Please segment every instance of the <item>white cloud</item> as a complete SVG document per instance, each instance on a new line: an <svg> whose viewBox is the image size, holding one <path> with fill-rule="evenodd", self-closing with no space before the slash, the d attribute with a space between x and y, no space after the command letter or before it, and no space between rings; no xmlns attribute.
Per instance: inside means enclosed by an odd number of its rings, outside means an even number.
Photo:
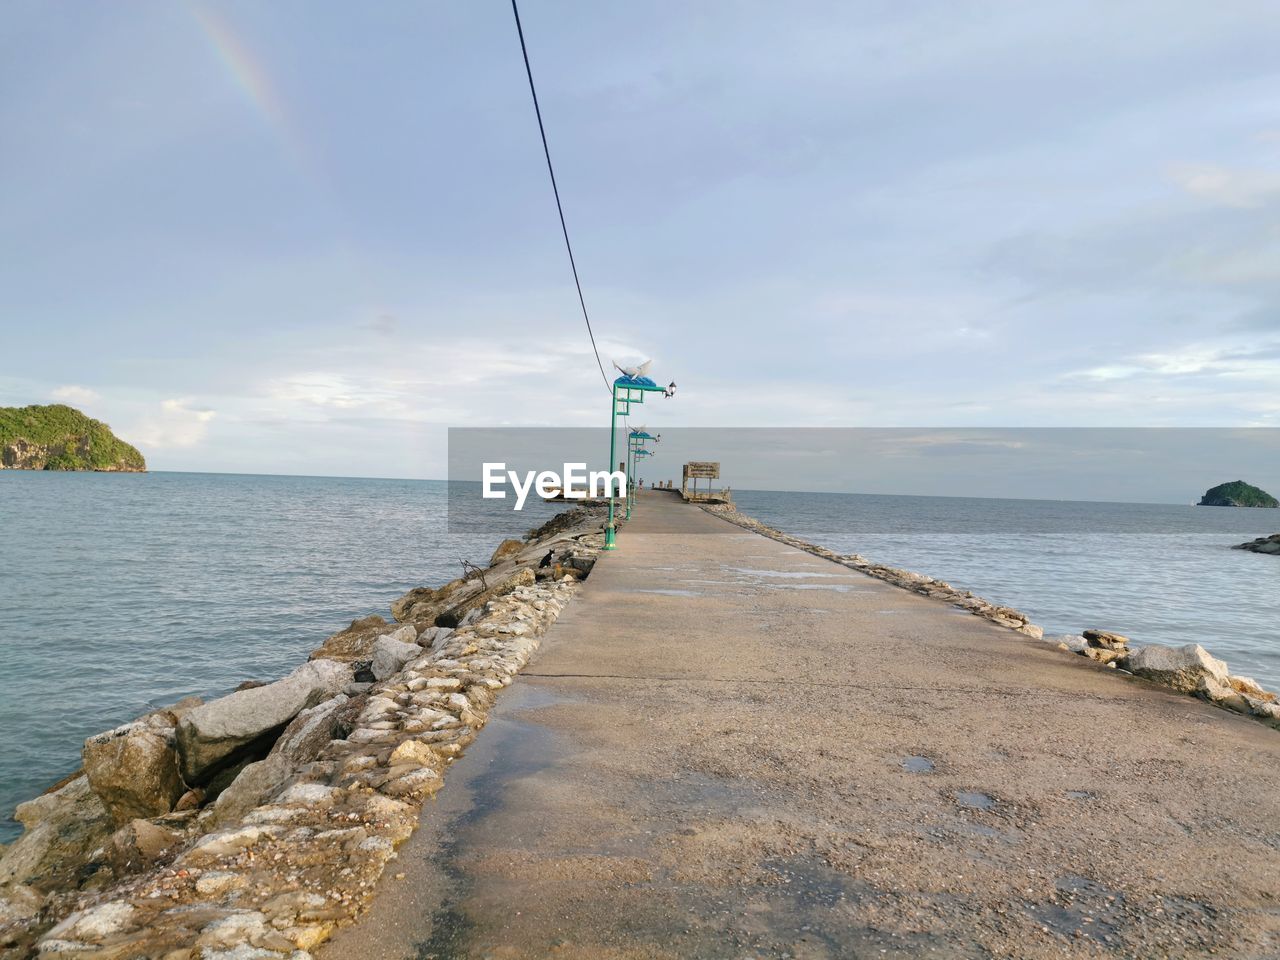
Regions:
<svg viewBox="0 0 1280 960"><path fill-rule="evenodd" d="M1170 171L1171 179L1189 193L1226 206L1241 208L1258 208L1280 195L1280 173L1273 170L1235 169L1216 165L1176 165Z"/></svg>
<svg viewBox="0 0 1280 960"><path fill-rule="evenodd" d="M521 420L571 422L577 417L576 397L588 400L588 417L595 415L591 400L608 405L590 346L574 340L519 339L485 340L469 336L459 338L405 339L393 353L340 342L306 359L310 366L283 372L260 381L249 392L253 400L243 404L228 398L224 411L227 418L318 422L359 419L424 423L503 423ZM623 342L601 341L601 355L607 369L612 356L622 361L650 356ZM341 370L326 362L340 357Z"/></svg>
<svg viewBox="0 0 1280 960"><path fill-rule="evenodd" d="M87 387L76 385L65 385L50 391L53 398L64 401L70 404L76 404L85 405L97 402L101 399L101 394Z"/></svg>
<svg viewBox="0 0 1280 960"><path fill-rule="evenodd" d="M127 435L141 446L159 449L194 446L204 439L210 422L217 414L212 409L195 409L189 406L190 401L185 399L166 399L161 402L158 411L146 417L132 428Z"/></svg>
<svg viewBox="0 0 1280 960"><path fill-rule="evenodd" d="M267 396L286 405L293 404L347 410L369 405L386 395L371 382L361 383L357 378L337 373L314 371L299 373L271 381L264 387Z"/></svg>
<svg viewBox="0 0 1280 960"><path fill-rule="evenodd" d="M1275 345L1264 344L1238 348L1227 346L1207 346L1195 345L1169 351L1147 353L1126 358L1126 362L1089 368L1068 374L1067 379L1082 377L1099 381L1113 381L1144 377L1180 377L1200 375L1224 378L1269 380L1280 377L1280 362Z"/></svg>

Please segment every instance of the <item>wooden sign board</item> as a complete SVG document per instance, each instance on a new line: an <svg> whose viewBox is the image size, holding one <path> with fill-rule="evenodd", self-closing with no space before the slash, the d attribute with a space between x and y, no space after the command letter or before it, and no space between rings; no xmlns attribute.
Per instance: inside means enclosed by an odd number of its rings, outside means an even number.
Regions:
<svg viewBox="0 0 1280 960"><path fill-rule="evenodd" d="M691 462L686 464L684 469L686 478L719 479L719 470L720 466L719 462Z"/></svg>

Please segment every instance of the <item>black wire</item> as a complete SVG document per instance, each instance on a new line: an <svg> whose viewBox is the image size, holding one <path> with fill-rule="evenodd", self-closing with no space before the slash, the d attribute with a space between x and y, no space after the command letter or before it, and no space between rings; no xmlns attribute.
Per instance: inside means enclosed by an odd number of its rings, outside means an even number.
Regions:
<svg viewBox="0 0 1280 960"><path fill-rule="evenodd" d="M551 182L556 202L563 234L584 319L599 368L607 389L611 391L612 386L602 364L591 325L571 245L548 145L533 78L516 0L512 0L512 7L521 47L525 66Z"/></svg>

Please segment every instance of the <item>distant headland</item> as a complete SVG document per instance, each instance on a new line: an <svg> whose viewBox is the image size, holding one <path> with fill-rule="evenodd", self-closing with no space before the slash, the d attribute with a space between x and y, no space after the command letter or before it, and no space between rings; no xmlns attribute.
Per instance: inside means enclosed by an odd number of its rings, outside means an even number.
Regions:
<svg viewBox="0 0 1280 960"><path fill-rule="evenodd" d="M136 448L116 437L108 426L67 405L56 404L19 407L0 407L0 469L120 472L146 472L145 459Z"/></svg>
<svg viewBox="0 0 1280 960"><path fill-rule="evenodd" d="M1209 489L1200 500L1199 506L1222 506L1275 508L1280 507L1280 501L1264 491L1241 480L1220 484Z"/></svg>

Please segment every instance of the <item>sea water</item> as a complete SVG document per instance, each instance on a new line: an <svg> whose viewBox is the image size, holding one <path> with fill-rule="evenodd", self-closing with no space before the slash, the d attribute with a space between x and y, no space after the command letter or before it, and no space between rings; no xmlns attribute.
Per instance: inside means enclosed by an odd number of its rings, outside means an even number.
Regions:
<svg viewBox="0 0 1280 960"><path fill-rule="evenodd" d="M1280 510L1156 504L734 491L737 508L763 522L814 543L928 575L1026 613L1049 634L1076 634L1093 627L1128 635L1135 644L1199 644L1226 661L1234 674L1252 676L1270 689L1280 689L1280 557L1230 549L1234 545L1280 530Z"/></svg>
<svg viewBox="0 0 1280 960"><path fill-rule="evenodd" d="M13 807L76 768L83 739L189 694L222 695L245 679L272 680L297 666L324 638L360 616L389 613L390 602L411 587L440 584L462 573L461 559L482 564L502 536L520 536L566 505L531 501L522 513L481 512L478 492L449 500L445 482L170 473L108 474L4 471L0 481L0 841L20 829L6 818ZM1280 688L1280 632L1275 614L1280 558L1230 550L1230 545L1280 529L1280 511L1153 505L735 491L741 510L814 543L932 575L1027 613L1051 634L1098 627L1128 634L1138 643L1202 643L1240 672Z"/></svg>
<svg viewBox="0 0 1280 960"><path fill-rule="evenodd" d="M389 603L413 586L438 585L462 574L461 559L484 565L502 536L520 536L566 506L531 501L522 512L459 517L460 506L480 498L455 497L450 516L445 482L178 473L117 474L0 471L0 819L0 842L20 830L9 818L13 807L76 768L83 739L190 694L222 695L246 679L274 680L304 662L309 652L352 620L376 612L390 620Z"/></svg>

